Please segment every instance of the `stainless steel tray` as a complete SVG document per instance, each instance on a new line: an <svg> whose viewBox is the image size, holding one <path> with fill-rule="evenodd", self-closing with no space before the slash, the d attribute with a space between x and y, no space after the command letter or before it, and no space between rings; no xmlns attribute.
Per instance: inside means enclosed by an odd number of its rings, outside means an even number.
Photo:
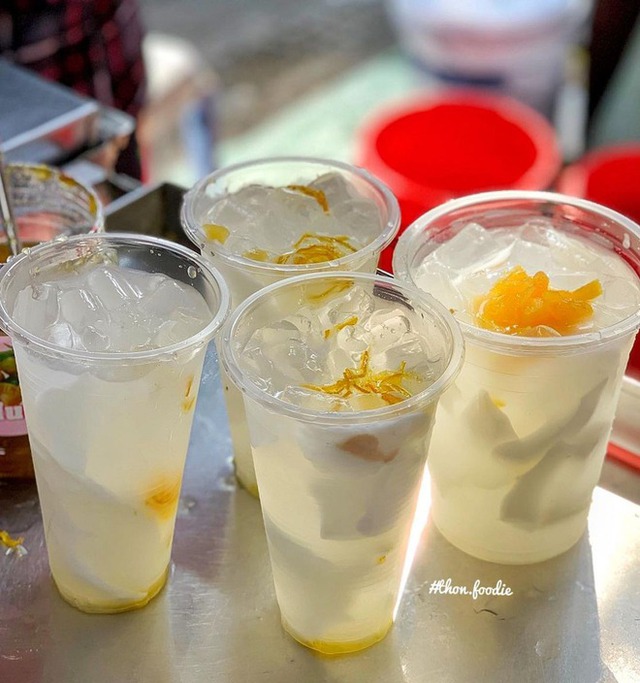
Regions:
<svg viewBox="0 0 640 683"><path fill-rule="evenodd" d="M195 249L194 245L189 240L182 229L180 221L180 211L185 188L169 183L163 183L150 186L142 186L113 201L105 209L105 227L107 231L116 232L133 232L162 237L179 243L190 248Z"/></svg>
<svg viewBox="0 0 640 683"><path fill-rule="evenodd" d="M47 80L25 69L0 58L0 148L8 161L56 164L97 141L99 108L96 102L56 83Z"/></svg>
<svg viewBox="0 0 640 683"><path fill-rule="evenodd" d="M23 557L0 555L0 680L4 683L250 683L261 681L280 683L317 683L530 682L640 681L640 507L601 489L596 489L588 533L571 551L551 561L527 567L507 567L474 560L449 545L428 522L424 529L396 625L383 642L357 655L329 658L316 655L293 642L280 627L258 501L235 486L230 459L230 444L213 347L207 359L193 431L174 542L172 572L165 590L143 610L114 616L85 615L70 607L59 597L49 577L36 490L34 484L0 483L0 527L24 536L30 554ZM513 591L513 596L472 598L468 596L430 594L431 583L450 578L452 585L472 586L477 579L484 586L493 586L500 580Z"/></svg>

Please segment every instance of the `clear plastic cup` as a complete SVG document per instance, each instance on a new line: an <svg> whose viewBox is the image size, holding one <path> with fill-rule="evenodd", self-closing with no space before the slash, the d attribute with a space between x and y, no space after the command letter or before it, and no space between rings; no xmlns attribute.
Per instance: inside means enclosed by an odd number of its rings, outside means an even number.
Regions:
<svg viewBox="0 0 640 683"><path fill-rule="evenodd" d="M640 323L640 311L595 331L556 337L514 336L491 331L460 320L466 346L466 361L454 387L441 400L428 459L432 485L432 518L443 535L460 549L482 559L498 563L521 564L542 561L566 551L579 540L585 530L592 492L599 478L629 352ZM419 273L420 264L434 249L450 240L469 224L478 224L485 229L514 228L530 222L547 221L557 230L582 239L620 257L628 265L631 284L640 271L640 228L624 216L592 202L552 193L504 191L474 195L443 204L418 219L403 235L395 252L394 269L397 277L432 292L440 286Z"/></svg>
<svg viewBox="0 0 640 683"><path fill-rule="evenodd" d="M101 203L93 191L57 169L43 165L14 163L6 165L4 171L9 198L14 215L19 238L23 246L27 247L65 235L71 235L102 231L104 223ZM0 477L32 478L34 473L20 393L11 340L0 332L0 438ZM5 263L11 253L0 217L0 263Z"/></svg>
<svg viewBox="0 0 640 683"><path fill-rule="evenodd" d="M18 365L52 576L62 596L79 610L90 612L118 612L142 607L160 591L167 576L182 475L206 346L224 321L229 310L229 295L221 275L200 257L184 247L152 237L112 234L72 237L43 244L14 257L0 273L0 318L3 328L11 335ZM148 350L90 352L57 345L21 327L14 314L18 294L34 282L49 282L48 276L62 280L96 259L118 265L132 273L160 273L196 289L212 315L199 332L174 344ZM116 282L111 295L120 291Z"/></svg>
<svg viewBox="0 0 640 683"><path fill-rule="evenodd" d="M436 405L442 392L454 381L463 360L463 339L453 317L431 297L388 278L365 274L338 273L301 276L267 287L246 300L232 315L221 339L221 360L230 378L243 393L278 604L285 630L303 645L329 655L361 650L382 639L392 624L407 556L408 540L415 512ZM373 297L376 309L399 309L430 350L420 352L433 372L433 383L404 401L379 408L337 412L286 401L263 389L268 378L243 356L242 349L255 331L298 312L306 305L328 313L340 298L339 294L356 284ZM326 343L323 333L313 343Z"/></svg>
<svg viewBox="0 0 640 683"><path fill-rule="evenodd" d="M8 164L5 168L5 175L8 187L8 192L21 240L25 246L32 246L38 243L50 240L60 235L71 235L102 231L104 226L104 218L101 204L96 194L92 190L58 169L44 165L24 164ZM4 244L0 244L0 249L4 249L8 251Z"/></svg>
<svg viewBox="0 0 640 683"><path fill-rule="evenodd" d="M397 201L388 188L364 170L336 161L299 157L282 157L252 161L224 168L204 178L186 194L182 209L182 224L187 236L222 273L231 291L232 308L236 307L249 296L263 287L283 279L301 274L331 271L354 271L375 273L382 250L393 240L399 228L400 216ZM253 184L274 187L307 185L319 177L330 172L339 173L363 196L374 201L379 210L380 235L364 247L341 258L318 263L296 264L281 264L262 262L225 250L224 245L208 240L203 227L214 204L240 189ZM254 495L258 494L242 399L241 395L222 373L234 451L236 475L240 483ZM343 233L349 237L351 227L344 224ZM305 225L301 222L300 233L306 232Z"/></svg>

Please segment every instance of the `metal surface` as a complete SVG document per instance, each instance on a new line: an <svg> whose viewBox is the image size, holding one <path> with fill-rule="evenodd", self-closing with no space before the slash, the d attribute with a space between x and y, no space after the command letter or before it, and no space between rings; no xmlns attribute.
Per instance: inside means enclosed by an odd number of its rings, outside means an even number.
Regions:
<svg viewBox="0 0 640 683"><path fill-rule="evenodd" d="M194 245L186 236L180 224L180 210L185 189L169 183L163 183L152 186L143 186L132 191L110 203L106 208L106 231L111 232L133 232L162 237L175 241L194 250Z"/></svg>
<svg viewBox="0 0 640 683"><path fill-rule="evenodd" d="M0 58L0 148L5 154L7 161L16 161L55 164L77 152L83 148L96 142L98 131L98 103L76 93L70 89L44 79L25 69Z"/></svg>
<svg viewBox="0 0 640 683"><path fill-rule="evenodd" d="M252 683L259 680L281 683L361 683L554 682L639 681L640 673L640 507L598 488L595 493L588 534L567 554L545 563L526 567L499 566L472 559L449 545L429 523L423 532L396 625L383 642L359 654L332 659L316 655L293 642L280 627L258 501L235 487L230 461L230 444L213 351L207 359L187 465L173 551L173 569L166 588L150 605L140 611L110 616L81 614L61 600L49 577L36 492L32 484L0 483L0 527L23 537L30 554L22 558L0 555L0 682L5 683L130 683L140 681L158 683ZM432 581L451 578L451 584L472 587L477 579L482 586L495 586L499 579L513 591L513 596L481 597L429 593Z"/></svg>

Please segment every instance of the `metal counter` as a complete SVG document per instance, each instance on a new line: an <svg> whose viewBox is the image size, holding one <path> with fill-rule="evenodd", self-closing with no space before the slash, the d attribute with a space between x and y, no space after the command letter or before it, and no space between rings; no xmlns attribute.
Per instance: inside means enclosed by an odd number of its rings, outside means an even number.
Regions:
<svg viewBox="0 0 640 683"><path fill-rule="evenodd" d="M280 627L258 501L235 486L230 459L230 442L213 351L208 356L195 420L176 529L171 576L164 591L143 610L117 615L84 615L62 601L50 580L35 484L0 483L0 527L25 537L28 556L0 555L0 682L5 683L251 683L255 682L312 683L533 682L583 683L640 681L640 507L601 489L596 490L587 534L571 551L551 561L527 567L500 566L472 559L449 545L429 523L424 527L395 628L383 642L359 654L330 658L316 655L291 640ZM513 596L481 597L429 593L431 582L450 578L452 585L472 586L477 579L484 586L494 586L500 580L513 591Z"/></svg>

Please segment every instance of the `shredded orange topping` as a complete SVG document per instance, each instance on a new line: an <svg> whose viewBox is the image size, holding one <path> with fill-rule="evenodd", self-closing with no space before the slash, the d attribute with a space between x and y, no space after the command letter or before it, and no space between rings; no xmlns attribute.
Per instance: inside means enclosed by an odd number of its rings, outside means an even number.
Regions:
<svg viewBox="0 0 640 683"><path fill-rule="evenodd" d="M573 291L550 289L549 284L549 277L541 270L531 277L519 265L495 283L487 295L478 298L475 303L476 323L483 328L507 334L525 336L550 336L549 328L561 335L573 334L579 325L592 317L593 309L589 302L603 294L600 282L596 279Z"/></svg>
<svg viewBox="0 0 640 683"><path fill-rule="evenodd" d="M181 481L180 477L170 478L172 479L165 478L151 488L150 492L145 499L145 505L150 508L160 517L166 519L172 517L173 513L178 501L180 491Z"/></svg>
<svg viewBox="0 0 640 683"><path fill-rule="evenodd" d="M303 384L302 387L332 395L336 395L342 398L348 398L356 392L363 394L377 394L388 404L396 404L412 395L402 384L402 381L411 375L405 371L406 361L402 362L398 370L394 371L386 370L374 373L369 366L370 356L369 351L365 350L356 369L346 368L343 373L343 377L334 383L325 385Z"/></svg>
<svg viewBox="0 0 640 683"><path fill-rule="evenodd" d="M309 301L316 302L322 301L332 295L336 295L350 288L353 284L353 280L343 280L335 283L322 292L315 294L307 294L306 297Z"/></svg>
<svg viewBox="0 0 640 683"><path fill-rule="evenodd" d="M222 244L224 244L229 237L230 231L224 226L217 224L204 224L203 229L207 238L212 241L216 241Z"/></svg>
<svg viewBox="0 0 640 683"><path fill-rule="evenodd" d="M348 237L343 235L333 236L327 236L314 233L304 233L292 246L291 250L279 255L272 257L265 251L261 249L253 249L243 252L244 257L263 262L269 261L281 265L294 265L320 263L340 258L358 250L350 242Z"/></svg>
<svg viewBox="0 0 640 683"><path fill-rule="evenodd" d="M322 209L325 214L329 213L329 206L327 198L324 192L321 190L304 185L299 185L293 184L287 186L287 189L306 195L315 199Z"/></svg>
<svg viewBox="0 0 640 683"><path fill-rule="evenodd" d="M314 233L304 233L292 246L292 250L279 255L274 262L281 264L295 264L318 263L336 259L358 250L350 242L348 236L326 236Z"/></svg>
<svg viewBox="0 0 640 683"><path fill-rule="evenodd" d="M336 333L341 330L348 326L352 326L357 324L358 320L358 316L351 316L342 322L335 325L334 327L323 330L323 338L327 339L334 333Z"/></svg>

